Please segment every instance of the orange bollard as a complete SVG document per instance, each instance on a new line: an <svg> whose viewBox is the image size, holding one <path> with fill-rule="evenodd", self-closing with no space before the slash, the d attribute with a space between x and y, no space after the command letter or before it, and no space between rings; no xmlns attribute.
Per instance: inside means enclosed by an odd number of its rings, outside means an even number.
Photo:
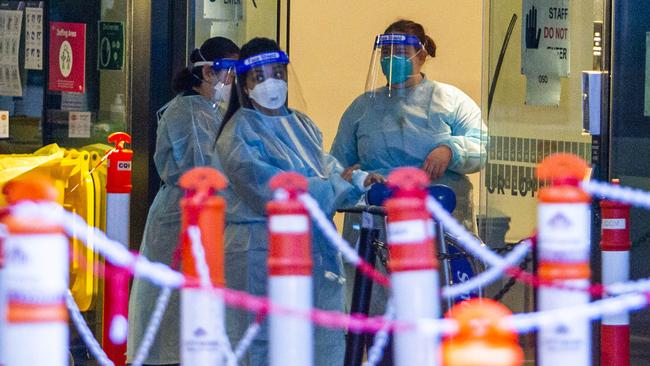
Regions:
<svg viewBox="0 0 650 366"><path fill-rule="evenodd" d="M312 270L313 264L311 246L311 225L309 214L298 196L308 191L308 181L302 176L291 171L275 175L268 184L275 193L275 198L267 204L269 239L269 255L268 259L269 273L268 287L270 300L279 306L307 312L311 310L313 294L312 285ZM270 366L306 366L313 365L313 326L309 320L280 314L271 314L269 321L270 350L269 352Z"/></svg>
<svg viewBox="0 0 650 366"><path fill-rule="evenodd" d="M442 349L443 353L443 365L448 366L518 366L523 364L524 354L518 343L517 334L514 330L504 327L503 319L513 314L508 308L498 302L488 299L472 299L456 305L446 314L446 318L457 320L458 326L458 332L444 340Z"/></svg>
<svg viewBox="0 0 650 366"><path fill-rule="evenodd" d="M438 264L435 254L433 220L425 205L429 180L425 172L415 168L398 168L388 176L388 182L395 192L384 204L387 214L387 236L390 254L391 281L397 320L415 322L422 319L434 319L440 317L439 279L437 270ZM433 366L440 365L439 336L419 333L415 330L396 333L394 340L395 362L396 366Z"/></svg>
<svg viewBox="0 0 650 366"><path fill-rule="evenodd" d="M590 283L590 238L591 232L590 195L580 188L579 184L587 172L587 164L576 156L568 154L556 154L548 157L539 165L537 175L542 180L549 181L550 185L541 189L539 193L538 220L538 237L537 254L539 262L538 276L545 282L552 282L572 288L582 288L587 289ZM537 346L538 365L543 366L572 365L591 365L591 325L589 319L579 319L566 324L543 327L538 331ZM582 305L590 303L590 295L588 291L579 291L554 287L541 287L537 289L538 299L538 310L543 311Z"/></svg>
<svg viewBox="0 0 650 366"><path fill-rule="evenodd" d="M186 196L181 200L183 236L182 249L182 270L185 276L196 279L200 277L188 232L189 228L199 228L202 246L209 271L210 281L208 288L198 282L181 289L181 365L226 365L226 357L224 353L225 321L225 303L210 287L221 287L225 286L224 263L224 233L226 204L224 198L214 194L227 187L227 180L215 169L204 167L191 169L180 178L180 186L186 190Z"/></svg>
<svg viewBox="0 0 650 366"><path fill-rule="evenodd" d="M0 307L6 307L4 333L0 351L5 366L64 366L68 364L68 320L65 298L69 284L69 242L60 224L48 217L52 212L17 213L10 208L10 213L2 217L1 221L7 227L8 235L3 244L5 266L1 286L4 293L3 303ZM4 188L7 202L12 205L27 201L44 202L56 202L57 192L48 177L35 175L16 179L6 184Z"/></svg>

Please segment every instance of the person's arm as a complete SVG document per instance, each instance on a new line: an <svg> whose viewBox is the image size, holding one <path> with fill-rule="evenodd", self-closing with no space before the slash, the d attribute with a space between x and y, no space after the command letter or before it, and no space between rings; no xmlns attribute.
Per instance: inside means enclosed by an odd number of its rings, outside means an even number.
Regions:
<svg viewBox="0 0 650 366"><path fill-rule="evenodd" d="M175 183L184 172L198 166L209 166L218 168L218 159L215 147L216 134L214 128L216 121L216 115L196 104L189 98L182 104L172 106L165 111L164 122L160 124L157 139L157 148L154 158L161 177L166 181ZM164 147L169 146L169 151Z"/></svg>
<svg viewBox="0 0 650 366"><path fill-rule="evenodd" d="M487 129L482 120L480 108L471 98L460 91L461 94L457 97L457 105L453 121L451 122L452 136L446 145L451 149L452 154L452 158L449 164L448 169L461 174L465 174L477 172L484 166L486 159Z"/></svg>
<svg viewBox="0 0 650 366"><path fill-rule="evenodd" d="M262 144L252 131L246 131L242 129L231 134L227 133L219 139L218 149L222 165L232 188L240 199L260 215L264 215L267 202L272 199L273 192L269 188L268 184L272 177L284 171L271 164ZM308 177L309 187L309 192L319 203L322 209L328 214L332 214L347 198L355 188L335 172L325 179L318 177ZM232 121L234 126L237 121Z"/></svg>

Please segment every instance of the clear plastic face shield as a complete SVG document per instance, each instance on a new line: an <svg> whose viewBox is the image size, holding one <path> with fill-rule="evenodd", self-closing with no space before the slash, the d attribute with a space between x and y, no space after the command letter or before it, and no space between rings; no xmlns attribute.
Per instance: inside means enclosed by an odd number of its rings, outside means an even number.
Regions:
<svg viewBox="0 0 650 366"><path fill-rule="evenodd" d="M384 93L389 96L398 95L407 88L413 85L417 76L419 75L422 64L422 52L425 52L423 46L417 37L405 34L383 34L377 36L375 41L365 90L371 96L375 96L379 93Z"/></svg>
<svg viewBox="0 0 650 366"><path fill-rule="evenodd" d="M213 61L202 61L194 63L193 67L211 66L212 75L207 79L202 79L202 81L209 84L213 89L211 100L221 115L225 114L230 100L231 90L235 79L236 73L237 59L218 59Z"/></svg>
<svg viewBox="0 0 650 366"><path fill-rule="evenodd" d="M240 99L240 103L243 107L255 109L262 113L269 115L285 115L289 113L289 108L304 112L306 107L298 80L289 62L288 56L283 51L275 51L260 54L241 60L237 68L237 88Z"/></svg>

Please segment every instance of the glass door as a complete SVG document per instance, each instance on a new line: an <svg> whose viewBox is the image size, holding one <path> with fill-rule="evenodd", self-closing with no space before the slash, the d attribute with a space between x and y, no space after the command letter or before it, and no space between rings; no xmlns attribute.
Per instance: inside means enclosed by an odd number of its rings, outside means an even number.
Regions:
<svg viewBox="0 0 650 366"><path fill-rule="evenodd" d="M44 33L45 15L43 1L0 1L0 154L13 153L27 153L32 152L42 146L42 138L44 89L46 82L44 68Z"/></svg>
<svg viewBox="0 0 650 366"><path fill-rule="evenodd" d="M482 183L479 222L483 239L490 243L507 241L514 242L531 235L536 223L537 194L540 184L535 177L537 163L550 154L560 152L574 153L591 163L592 138L583 128L583 93L582 88L583 72L600 69L603 25L603 1L535 0L500 0L487 2L486 40L484 98L484 115L487 119L489 139L487 162Z"/></svg>
<svg viewBox="0 0 650 366"><path fill-rule="evenodd" d="M209 37L220 36L228 38L240 46L255 37L264 37L278 40L281 29L280 23L286 20L286 15L282 16L280 0L263 1L243 0L217 1L213 0L195 0L190 3L193 8L193 21L188 30L188 50L190 51L199 46Z"/></svg>
<svg viewBox="0 0 650 366"><path fill-rule="evenodd" d="M489 245L499 247L531 236L536 226L538 195L541 183L536 179L536 165L548 155L563 152L576 154L592 165L597 175L607 176L607 127L598 135L600 124L607 125L608 105L607 82L588 78L608 69L607 35L609 31L606 16L607 0L572 1L568 0L486 0L485 4L484 47L483 113L488 125L487 163L481 178L480 202L478 216L479 235ZM534 290L517 284L502 299L515 312L534 311ZM583 82L586 78L599 87L589 101L600 107L603 114L587 118L589 114L583 112ZM522 338L529 361L534 359L535 339L526 335ZM489 296L500 290L505 281L487 290ZM594 253L599 254L597 246Z"/></svg>

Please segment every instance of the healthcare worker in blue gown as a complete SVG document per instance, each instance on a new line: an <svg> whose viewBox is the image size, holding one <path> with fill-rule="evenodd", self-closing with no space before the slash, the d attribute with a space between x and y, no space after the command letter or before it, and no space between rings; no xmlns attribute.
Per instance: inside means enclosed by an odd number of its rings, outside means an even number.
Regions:
<svg viewBox="0 0 650 366"><path fill-rule="evenodd" d="M217 147L224 171L231 184L226 192L227 206L226 243L226 286L261 296L267 296L267 267L268 245L266 205L272 198L273 194L268 185L271 178L281 172L294 171L303 175L309 180L309 192L319 203L322 210L330 215L340 206L353 204L362 196L363 187L380 178L351 168L346 170L331 156L323 151L321 133L312 120L300 111L287 106L288 81L293 83L295 76L290 74L289 59L273 40L262 38L255 38L242 47L236 82L240 109L235 104L234 96ZM342 312L344 301L344 280L340 255L327 242L320 230L313 228L312 252L314 262L313 273L314 304L317 308ZM342 366L344 353L344 331L317 328L315 332L315 366ZM227 330L232 343L238 343L247 327L254 321L254 316L245 311L228 309ZM268 364L268 335L266 323L253 343L244 365L263 366ZM297 91L292 96L292 105L302 99Z"/></svg>
<svg viewBox="0 0 650 366"><path fill-rule="evenodd" d="M239 49L231 40L220 37L216 37L206 40L201 47L193 51L190 58L191 65L178 73L174 81L174 88L179 94L159 111L156 146L154 161L162 184L149 210L140 253L152 261L172 264L178 242L181 224L180 200L184 193L178 184L179 178L187 171L198 166L206 166L220 169L215 143L225 112L234 78ZM153 312L160 288L143 279L135 278L131 292L129 307L129 332L127 350L127 362L132 363L142 341L146 326ZM175 291L166 310L160 327L145 363L152 365L175 365L180 362L179 349L179 294Z"/></svg>
<svg viewBox="0 0 650 366"><path fill-rule="evenodd" d="M472 186L466 174L478 172L484 164L487 133L487 129L482 121L480 109L474 101L459 89L451 85L429 79L421 70L428 56L434 57L436 52L435 42L425 32L420 24L405 19L392 24L376 40L365 92L352 103L343 114L331 152L346 168L359 163L362 170L380 173L385 176L393 169L404 166L415 166L424 169L429 175L433 183L447 184L454 189L458 201L455 215L467 228L474 228L472 201Z"/></svg>
<svg viewBox="0 0 650 366"><path fill-rule="evenodd" d="M475 229L472 198L472 185L465 174L478 172L484 164L487 133L487 129L482 121L480 109L470 97L454 86L428 79L421 69L428 57L435 57L436 46L420 24L407 20L400 20L388 26L383 35L376 37L365 93L356 98L344 113L330 152L346 167L357 165L363 170L387 176L396 167L413 166L425 169L434 184L446 184L454 190L457 198L457 204L454 215L464 226L471 230ZM344 236L353 243L358 239L358 231L353 228L359 223L358 215L345 215ZM387 296L379 286L373 286L373 312L381 312L382 304L376 304ZM346 267L346 271L350 277L355 272Z"/></svg>

